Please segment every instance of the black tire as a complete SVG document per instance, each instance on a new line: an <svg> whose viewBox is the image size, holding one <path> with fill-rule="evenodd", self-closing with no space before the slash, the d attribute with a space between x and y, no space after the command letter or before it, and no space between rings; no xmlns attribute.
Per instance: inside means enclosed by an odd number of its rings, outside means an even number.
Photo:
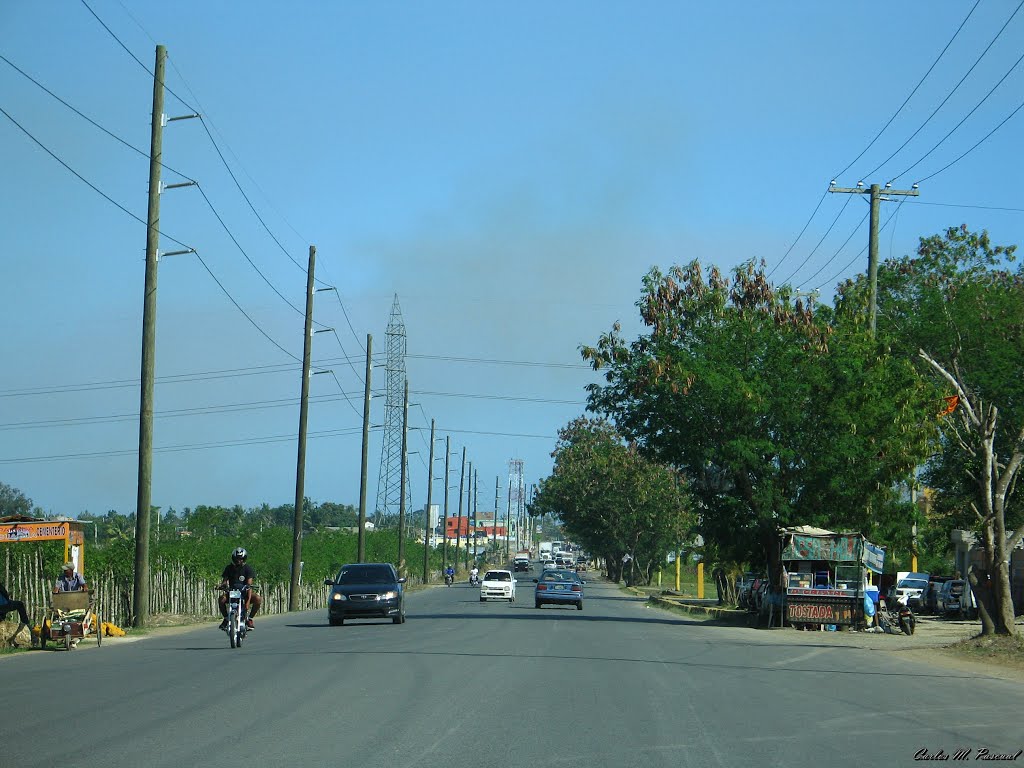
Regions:
<svg viewBox="0 0 1024 768"><path fill-rule="evenodd" d="M542 607L542 603L539 601L535 601L535 607L536 609L540 609Z"/></svg>
<svg viewBox="0 0 1024 768"><path fill-rule="evenodd" d="M95 627L96 630L97 646L100 647L102 646L103 631L103 625L100 619L97 614L95 617L96 626Z"/></svg>
<svg viewBox="0 0 1024 768"><path fill-rule="evenodd" d="M392 619L394 624L399 625L405 623L405 615L404 611L402 611Z"/></svg>
<svg viewBox="0 0 1024 768"><path fill-rule="evenodd" d="M577 604L577 610L582 611L583 609L583 603L584 602L580 601Z"/></svg>
<svg viewBox="0 0 1024 768"><path fill-rule="evenodd" d="M72 647L72 640L70 632L65 632L64 637L64 644L65 650L71 651Z"/></svg>
<svg viewBox="0 0 1024 768"><path fill-rule="evenodd" d="M899 617L899 625L902 631L908 636L913 635L916 627L916 620L913 614Z"/></svg>
<svg viewBox="0 0 1024 768"><path fill-rule="evenodd" d="M333 617L329 617L329 626L342 626L344 623L344 618Z"/></svg>
<svg viewBox="0 0 1024 768"><path fill-rule="evenodd" d="M480 602L486 602L486 598L481 596L479 599Z"/></svg>
<svg viewBox="0 0 1024 768"><path fill-rule="evenodd" d="M228 621L228 628L227 632L229 637L229 643L231 648L233 649L237 647L237 637L236 618L234 614L229 614Z"/></svg>

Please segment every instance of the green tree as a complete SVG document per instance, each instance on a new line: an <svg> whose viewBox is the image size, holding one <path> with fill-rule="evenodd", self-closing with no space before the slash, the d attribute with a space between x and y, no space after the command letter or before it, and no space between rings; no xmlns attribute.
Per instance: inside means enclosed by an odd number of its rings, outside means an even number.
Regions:
<svg viewBox="0 0 1024 768"><path fill-rule="evenodd" d="M618 580L623 556L629 554L632 559L626 576L632 582L638 572L641 580L648 583L653 570L664 561L668 552L676 550L690 531L694 522L691 503L678 473L642 456L635 446L626 446L609 422L581 417L560 430L552 474L541 482L529 512L534 515L549 514L557 516L569 538L605 558L612 578Z"/></svg>
<svg viewBox="0 0 1024 768"><path fill-rule="evenodd" d="M612 419L620 431L649 455L685 472L698 503L701 535L723 559L768 563L775 585L781 580L778 526L801 524L861 530L866 533L898 511L895 487L928 452L927 431L922 426L929 396L911 364L879 347L860 322L844 321L826 307L795 303L788 287L776 290L753 262L738 266L729 278L713 267L706 277L696 261L663 274L655 268L645 277L638 307L648 332L627 343L617 325L582 355L605 373L606 384L590 386L589 408Z"/></svg>
<svg viewBox="0 0 1024 768"><path fill-rule="evenodd" d="M939 490L938 507L951 522L978 531L984 550L984 562L967 573L982 619L983 633L1015 634L1009 575L1009 555L1024 536L1024 511L1013 495L1024 454L1024 270L1013 268L1015 246L994 246L986 232L975 233L962 226L921 240L916 256L887 261L879 271L879 329L907 359L916 358L923 372L949 397L950 412L940 422L942 448L926 466L925 480ZM864 280L841 285L840 302L855 307L863 302ZM932 414L941 410L937 401Z"/></svg>
<svg viewBox="0 0 1024 768"><path fill-rule="evenodd" d="M19 515L29 516L33 508L33 502L21 491L0 481L0 517Z"/></svg>

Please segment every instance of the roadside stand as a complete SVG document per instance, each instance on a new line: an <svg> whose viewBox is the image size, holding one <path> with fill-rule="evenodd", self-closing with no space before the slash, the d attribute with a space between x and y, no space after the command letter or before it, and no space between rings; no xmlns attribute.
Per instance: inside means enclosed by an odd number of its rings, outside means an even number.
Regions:
<svg viewBox="0 0 1024 768"><path fill-rule="evenodd" d="M818 629L848 627L857 628L868 625L868 613L865 609L865 595L874 602L875 591L869 591L870 573L881 574L886 550L867 541L862 534L853 532L839 533L809 526L799 526L780 529L782 559L785 575L785 617L790 624L797 627Z"/></svg>

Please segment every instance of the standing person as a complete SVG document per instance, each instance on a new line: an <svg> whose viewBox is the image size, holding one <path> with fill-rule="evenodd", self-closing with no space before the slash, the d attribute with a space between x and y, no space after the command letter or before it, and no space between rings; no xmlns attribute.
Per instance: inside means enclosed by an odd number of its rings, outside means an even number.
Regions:
<svg viewBox="0 0 1024 768"><path fill-rule="evenodd" d="M230 562L225 568L222 574L222 580L218 588L226 590L235 589L242 591L245 601L246 629L254 629L253 618L261 606L261 596L252 589L254 578L254 571L247 563L247 551L241 547L237 547L232 553ZM223 617L220 629L227 630L227 607L228 595L224 590L219 597L219 607Z"/></svg>
<svg viewBox="0 0 1024 768"><path fill-rule="evenodd" d="M18 648L17 636L23 628L29 627L29 621L24 603L20 601L13 600L8 593L4 584L0 582L0 619L5 618L8 612L18 611L20 621L19 625L11 639L11 645Z"/></svg>
<svg viewBox="0 0 1024 768"><path fill-rule="evenodd" d="M83 591L87 590L87 584L83 577L75 571L75 563L66 561L62 567L62 575L57 579L54 589L54 593L63 592Z"/></svg>

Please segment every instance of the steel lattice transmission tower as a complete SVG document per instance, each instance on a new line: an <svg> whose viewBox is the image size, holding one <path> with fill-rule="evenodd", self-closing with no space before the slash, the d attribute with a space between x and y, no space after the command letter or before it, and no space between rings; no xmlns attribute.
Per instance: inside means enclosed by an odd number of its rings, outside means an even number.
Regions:
<svg viewBox="0 0 1024 768"><path fill-rule="evenodd" d="M509 505L511 518L515 521L517 541L520 545L529 543L523 538L527 528L524 523L526 498L525 491L524 461L520 459L510 459L509 464Z"/></svg>
<svg viewBox="0 0 1024 768"><path fill-rule="evenodd" d="M406 331L397 294L395 295L386 331L387 346L385 419L374 522L378 525L398 515L401 498L402 443L404 389L406 378L405 360L407 348ZM407 509L411 507L409 503L411 495L406 488Z"/></svg>

